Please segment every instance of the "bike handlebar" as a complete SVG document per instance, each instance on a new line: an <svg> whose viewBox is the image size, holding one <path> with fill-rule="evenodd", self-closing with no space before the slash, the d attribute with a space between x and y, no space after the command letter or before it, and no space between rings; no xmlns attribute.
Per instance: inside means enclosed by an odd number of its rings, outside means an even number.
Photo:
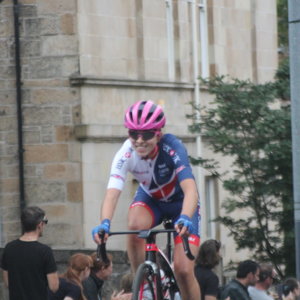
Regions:
<svg viewBox="0 0 300 300"><path fill-rule="evenodd" d="M111 232L107 235L111 236L114 235L136 234L141 238L147 239L149 236L158 234L159 233L169 233L176 232L175 229L151 229L147 230L139 230L125 231ZM97 260L100 260L100 256L104 263L108 263L109 261L106 251L106 243L104 242L105 232L101 231L98 233L101 240L101 244L98 245L97 250ZM185 254L190 260L194 260L195 258L191 252L190 247L188 241L188 236L185 235L181 237Z"/></svg>

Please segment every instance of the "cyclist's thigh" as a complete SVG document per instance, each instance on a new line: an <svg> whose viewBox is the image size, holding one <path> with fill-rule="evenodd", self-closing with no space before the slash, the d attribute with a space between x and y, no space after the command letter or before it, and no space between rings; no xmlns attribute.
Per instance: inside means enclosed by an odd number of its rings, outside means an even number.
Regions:
<svg viewBox="0 0 300 300"><path fill-rule="evenodd" d="M133 228L134 227L138 229L142 229L151 228L157 225L161 222L162 215L160 210L155 199L154 199L147 194L145 192L140 186L135 195L133 202L131 203L128 215L129 223L129 227Z"/></svg>
<svg viewBox="0 0 300 300"><path fill-rule="evenodd" d="M180 244L177 243L174 248L174 256L173 261L174 265L175 273L182 271L185 273L193 273L189 270L193 270L194 264L194 260L192 260L188 259L184 252L183 246L180 242ZM195 258L199 250L199 246L194 244L189 243L190 249Z"/></svg>

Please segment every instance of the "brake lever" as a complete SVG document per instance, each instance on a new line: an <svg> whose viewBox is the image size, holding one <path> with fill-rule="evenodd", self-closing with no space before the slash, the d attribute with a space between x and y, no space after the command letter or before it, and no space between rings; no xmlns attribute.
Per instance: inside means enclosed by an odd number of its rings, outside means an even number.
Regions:
<svg viewBox="0 0 300 300"><path fill-rule="evenodd" d="M97 261L100 261L100 259L105 263L109 263L109 260L107 256L106 247L106 243L104 242L105 232L104 230L100 231L99 230L98 234L100 238L101 242L97 247Z"/></svg>
<svg viewBox="0 0 300 300"><path fill-rule="evenodd" d="M186 235L182 235L184 236L181 236L183 247L185 254L186 255L188 259L192 260L196 259L195 258L190 249L190 248L188 240L188 236ZM182 224L178 224L178 225L181 230L183 226Z"/></svg>

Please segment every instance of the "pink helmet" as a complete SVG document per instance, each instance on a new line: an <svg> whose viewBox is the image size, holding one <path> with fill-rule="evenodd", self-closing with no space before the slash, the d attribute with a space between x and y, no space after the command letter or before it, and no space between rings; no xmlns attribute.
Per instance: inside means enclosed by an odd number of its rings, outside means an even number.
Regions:
<svg viewBox="0 0 300 300"><path fill-rule="evenodd" d="M136 130L143 130L160 129L165 126L166 120L163 110L162 110L161 106L155 104L150 100L146 101L142 100L137 102L132 105L126 110L124 124L126 128Z"/></svg>

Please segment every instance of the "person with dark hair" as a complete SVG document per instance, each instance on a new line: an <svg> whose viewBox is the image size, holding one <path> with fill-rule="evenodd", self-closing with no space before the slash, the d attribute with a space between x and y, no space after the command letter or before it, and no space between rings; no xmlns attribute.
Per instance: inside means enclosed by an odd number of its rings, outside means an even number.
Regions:
<svg viewBox="0 0 300 300"><path fill-rule="evenodd" d="M218 276L211 270L219 264L221 257L219 252L220 252L221 243L213 239L209 239L204 242L200 247L198 255L196 259L195 265L195 275L199 283L200 288L201 292L201 300L216 300L218 293L219 281Z"/></svg>
<svg viewBox="0 0 300 300"><path fill-rule="evenodd" d="M108 279L111 276L112 272L112 255L108 253L107 255L108 257L108 262L105 262L97 259L97 253L95 252L90 255L91 256L93 263L89 277L84 280L82 284L83 286L84 295L86 296L87 300L100 300L102 299L101 292L104 281Z"/></svg>
<svg viewBox="0 0 300 300"><path fill-rule="evenodd" d="M288 278L283 282L282 287L282 300L296 300L299 295L300 297L300 287L299 283L297 279L290 277L292 278Z"/></svg>
<svg viewBox="0 0 300 300"><path fill-rule="evenodd" d="M51 248L39 242L38 239L42 236L44 228L48 221L43 210L38 207L27 207L22 211L21 218L21 222L23 234L19 239L10 242L5 246L1 262L1 266L3 270L3 277L5 284L9 290L9 300L36 300L47 299L47 288L54 292L58 289L59 284L56 265Z"/></svg>
<svg viewBox="0 0 300 300"><path fill-rule="evenodd" d="M274 299L268 292L269 289L272 285L276 276L276 272L271 264L260 264L260 268L259 279L256 283L255 286L249 286L248 289L249 294L252 300L274 300Z"/></svg>
<svg viewBox="0 0 300 300"><path fill-rule="evenodd" d="M259 265L255 262L251 260L246 260L239 263L237 270L236 279L234 279L225 286L221 293L221 300L225 300L228 297L230 297L230 300L251 300L248 291L248 286L255 285L255 284L259 278L259 274L260 270Z"/></svg>

